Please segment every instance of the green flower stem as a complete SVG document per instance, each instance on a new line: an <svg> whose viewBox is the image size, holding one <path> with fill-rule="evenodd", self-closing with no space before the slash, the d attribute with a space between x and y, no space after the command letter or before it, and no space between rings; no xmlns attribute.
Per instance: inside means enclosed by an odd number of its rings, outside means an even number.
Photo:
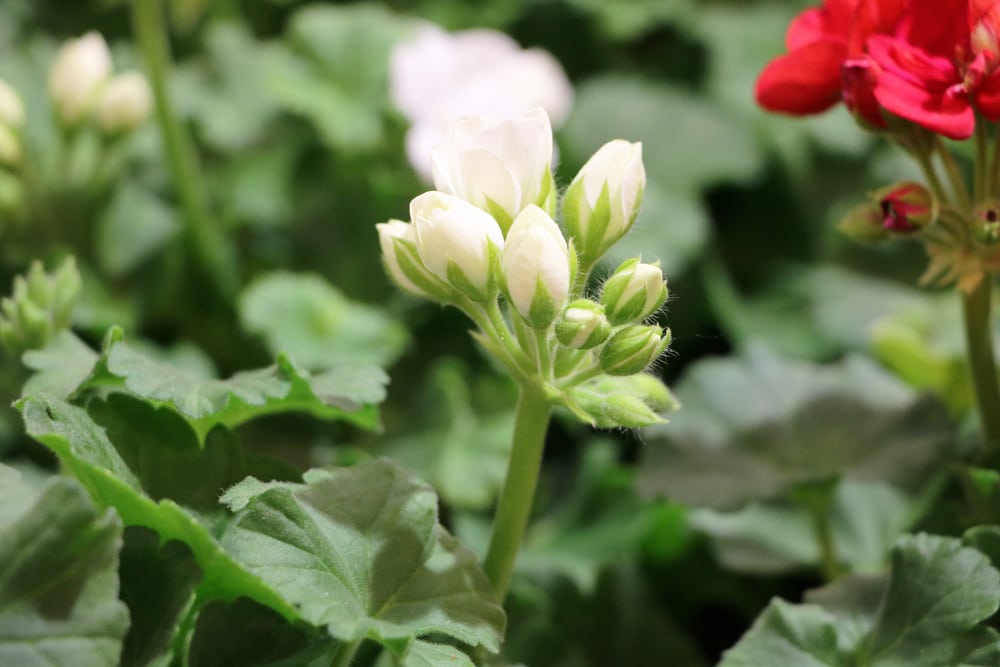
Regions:
<svg viewBox="0 0 1000 667"><path fill-rule="evenodd" d="M975 144L975 156L973 197L976 202L982 201L984 197L988 196L989 182L987 155L988 151L988 129L985 118L977 114L974 136Z"/></svg>
<svg viewBox="0 0 1000 667"><path fill-rule="evenodd" d="M986 185L986 190L985 197L990 198L996 196L1000 185L1000 126L994 123L989 124L994 128L994 132L992 158L989 166Z"/></svg>
<svg viewBox="0 0 1000 667"><path fill-rule="evenodd" d="M1000 388L998 384L997 368L994 354L992 336L991 305L992 277L987 272L975 289L968 293L962 292L967 351L984 440L984 447L979 458L988 457L995 460L1000 456Z"/></svg>
<svg viewBox="0 0 1000 667"><path fill-rule="evenodd" d="M549 381L552 379L553 370L550 350L549 331L547 330L535 330L535 343L537 351L537 356L539 372L544 380Z"/></svg>
<svg viewBox="0 0 1000 667"><path fill-rule="evenodd" d="M353 660L361 643L361 639L351 642L345 642L340 645L336 651L330 663L331 667L349 667Z"/></svg>
<svg viewBox="0 0 1000 667"><path fill-rule="evenodd" d="M493 531L483 568L491 583L498 602L503 600L509 586L516 558L529 520L541 465L545 439L552 408L541 386L531 382L522 383L517 405L511 455L505 480L494 520Z"/></svg>
<svg viewBox="0 0 1000 667"><path fill-rule="evenodd" d="M823 575L828 582L837 578L842 570L837 557L830 518L830 512L834 493L837 486L837 480L831 479L806 483L792 491L792 495L796 502L809 513L812 521L820 554L820 564Z"/></svg>
<svg viewBox="0 0 1000 667"><path fill-rule="evenodd" d="M204 177L191 138L171 108L167 80L171 62L164 8L161 0L132 0L133 30L145 62L155 102L156 115L170 171L184 215L185 223L185 239L200 268L226 302L230 302L237 292L239 284L235 266L225 239L208 210L208 200Z"/></svg>
<svg viewBox="0 0 1000 667"><path fill-rule="evenodd" d="M952 189L959 205L963 211L970 211L972 206L968 190L959 168L951 152L938 137L936 140L936 149L941 158Z"/></svg>

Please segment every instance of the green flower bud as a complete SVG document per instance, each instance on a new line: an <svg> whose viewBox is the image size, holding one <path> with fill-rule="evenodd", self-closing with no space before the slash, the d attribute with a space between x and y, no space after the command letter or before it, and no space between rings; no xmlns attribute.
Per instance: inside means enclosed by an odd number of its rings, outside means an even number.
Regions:
<svg viewBox="0 0 1000 667"><path fill-rule="evenodd" d="M34 261L26 275L15 277L13 293L10 297L0 300L0 341L15 352L44 347L56 333L68 326L81 288L81 279L73 258L69 256L55 273L47 274L39 261Z"/></svg>
<svg viewBox="0 0 1000 667"><path fill-rule="evenodd" d="M623 328L612 336L601 350L599 359L602 369L610 375L633 375L646 369L670 345L671 337L669 329L665 331L657 326L634 325Z"/></svg>
<svg viewBox="0 0 1000 667"><path fill-rule="evenodd" d="M590 349L604 342L610 334L611 327L604 312L604 308L599 304L589 300L583 299L571 302L563 312L561 320L557 324L555 330L558 341L566 347L576 349Z"/></svg>
<svg viewBox="0 0 1000 667"><path fill-rule="evenodd" d="M889 237L889 232L883 227L878 206L870 202L855 205L837 224L838 229L846 236L851 239L863 243L871 243L881 241Z"/></svg>
<svg viewBox="0 0 1000 667"><path fill-rule="evenodd" d="M1000 201L992 199L979 204L973 211L973 218L976 223L973 230L976 239L982 243L989 245L1000 243Z"/></svg>
<svg viewBox="0 0 1000 667"><path fill-rule="evenodd" d="M642 263L638 258L625 261L606 282L601 295L601 302L605 307L608 319L614 325L618 325L643 320L661 307L669 295L659 265Z"/></svg>
<svg viewBox="0 0 1000 667"><path fill-rule="evenodd" d="M535 329L545 329L549 327L567 301L571 282L571 264L569 247L558 226L548 214L534 204L529 204L513 221L506 238L501 262L507 293L511 303L522 317Z"/></svg>

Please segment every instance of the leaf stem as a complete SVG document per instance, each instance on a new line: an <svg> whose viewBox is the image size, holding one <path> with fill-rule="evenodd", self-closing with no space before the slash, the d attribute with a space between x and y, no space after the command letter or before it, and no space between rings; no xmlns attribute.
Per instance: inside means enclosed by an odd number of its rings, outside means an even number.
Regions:
<svg viewBox="0 0 1000 667"><path fill-rule="evenodd" d="M809 514L813 524L820 556L820 565L824 578L828 581L832 581L838 577L841 571L837 556L830 518L830 511L837 484L837 479L829 479L804 484L793 490L793 497Z"/></svg>
<svg viewBox="0 0 1000 667"><path fill-rule="evenodd" d="M997 369L992 339L991 303L992 277L987 272L971 292L962 291L964 323L968 357L984 440L984 447L980 454L980 458L988 456L994 459L1000 452L1000 387L998 383Z"/></svg>
<svg viewBox="0 0 1000 667"><path fill-rule="evenodd" d="M511 454L506 477L494 519L493 531L483 568L491 583L497 600L502 602L509 586L515 562L530 516L541 465L545 439L551 414L551 406L542 388L534 383L522 383L517 404Z"/></svg>
<svg viewBox="0 0 1000 667"><path fill-rule="evenodd" d="M973 196L975 201L979 202L989 195L990 184L988 157L988 128L984 117L977 115L974 134L975 146L974 183Z"/></svg>
<svg viewBox="0 0 1000 667"><path fill-rule="evenodd" d="M192 139L171 108L167 81L171 60L164 8L161 0L132 0L133 30L144 60L153 93L157 118L170 172L184 214L185 226L185 239L197 263L218 293L226 302L230 302L238 290L239 281L228 243L209 212L205 178L198 160Z"/></svg>

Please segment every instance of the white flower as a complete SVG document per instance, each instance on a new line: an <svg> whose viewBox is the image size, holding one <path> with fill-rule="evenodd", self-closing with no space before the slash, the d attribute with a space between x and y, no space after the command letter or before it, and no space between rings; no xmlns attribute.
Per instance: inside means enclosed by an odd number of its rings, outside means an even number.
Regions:
<svg viewBox="0 0 1000 667"><path fill-rule="evenodd" d="M642 320L649 316L662 306L668 295L662 272L658 265L643 263L636 259L630 259L622 264L604 285L601 297L601 301L605 308L608 319L614 325Z"/></svg>
<svg viewBox="0 0 1000 667"><path fill-rule="evenodd" d="M20 139L16 133L6 124L0 123L0 165L9 166L13 166L20 162L22 154L22 147Z"/></svg>
<svg viewBox="0 0 1000 667"><path fill-rule="evenodd" d="M0 79L0 123L7 125L10 129L15 130L19 128L23 125L25 114L23 103L20 96L15 89L4 80Z"/></svg>
<svg viewBox="0 0 1000 667"><path fill-rule="evenodd" d="M431 298L430 294L419 287L408 277L400 264L400 255L408 245L412 244L415 250L416 238L415 228L412 224L398 220L391 220L385 223L376 224L384 265L389 275L398 286L418 296L425 298Z"/></svg>
<svg viewBox="0 0 1000 667"><path fill-rule="evenodd" d="M545 211L534 205L529 205L513 222L507 237L501 263L509 297L516 310L535 328L543 329L549 326L566 303L569 293L571 278L571 262L567 243L558 226Z"/></svg>
<svg viewBox="0 0 1000 667"><path fill-rule="evenodd" d="M493 30L479 29L449 34L434 24L426 24L411 37L397 44L392 51L390 67L390 93L394 104L412 123L406 138L407 156L417 172L427 180L431 179L430 151L440 143L449 125L464 116L479 115L506 118L537 107L545 109L555 126L561 125L568 115L574 92L564 70L548 52L538 49L523 50L509 36Z"/></svg>
<svg viewBox="0 0 1000 667"><path fill-rule="evenodd" d="M492 216L462 199L440 192L431 191L416 197L410 204L411 219L415 229L417 252L426 269L474 300L483 301L491 297L495 286L493 266L497 252L504 247L503 233Z"/></svg>
<svg viewBox="0 0 1000 667"><path fill-rule="evenodd" d="M137 71L129 71L120 74L111 79L103 91L97 111L98 119L102 131L108 134L115 134L123 132L131 132L148 119L153 110L153 99L151 90L144 76Z"/></svg>
<svg viewBox="0 0 1000 667"><path fill-rule="evenodd" d="M432 165L435 187L440 191L455 195L493 214L504 230L529 204L544 206L554 190L550 168L552 157L552 132L548 117L543 109L538 108L517 117L499 121L483 117L467 117L455 122L450 128L444 143L432 151Z"/></svg>
<svg viewBox="0 0 1000 667"><path fill-rule="evenodd" d="M104 38L98 32L90 32L79 38L68 40L62 47L50 72L49 83L49 90L60 118L66 123L71 124L78 122L92 110L102 87L111 74L112 67L111 56Z"/></svg>
<svg viewBox="0 0 1000 667"><path fill-rule="evenodd" d="M568 231L585 262L592 264L615 242L625 234L635 220L646 181L641 143L632 143L618 139L606 143L584 165L571 183L563 200L564 216ZM602 202L602 194L607 190L607 200Z"/></svg>

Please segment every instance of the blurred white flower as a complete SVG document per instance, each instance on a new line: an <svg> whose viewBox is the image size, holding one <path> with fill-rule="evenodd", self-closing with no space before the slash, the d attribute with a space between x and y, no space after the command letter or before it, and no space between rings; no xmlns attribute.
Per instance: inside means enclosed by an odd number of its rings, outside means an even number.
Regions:
<svg viewBox="0 0 1000 667"><path fill-rule="evenodd" d="M98 120L102 131L108 134L115 134L121 132L130 132L146 121L152 112L153 104L152 92L144 76L137 71L129 71L115 76L107 85L102 95L98 108Z"/></svg>
<svg viewBox="0 0 1000 667"><path fill-rule="evenodd" d="M111 74L112 67L111 54L103 37L98 32L89 32L81 37L69 40L63 44L50 71L49 82L49 90L60 118L67 124L73 124L78 122L93 109L102 87Z"/></svg>
<svg viewBox="0 0 1000 667"><path fill-rule="evenodd" d="M487 116L499 119L508 118L538 107L546 110L554 127L559 127L569 114L573 97L572 87L561 65L546 51L535 48L524 50L511 38L503 33L485 29L468 30L451 34L432 24L425 24L411 37L397 44L392 52L390 66L390 92L393 103L412 123L406 138L407 155L415 170L429 182L432 176L430 156L432 148L441 143L449 124L464 116Z"/></svg>
<svg viewBox="0 0 1000 667"><path fill-rule="evenodd" d="M431 157L435 187L440 191L455 195L491 213L506 233L514 219L531 204L547 208L547 201L554 192L550 167L552 159L552 131L546 111L537 108L499 122L482 116L461 118L449 128L443 143L432 150Z"/></svg>

